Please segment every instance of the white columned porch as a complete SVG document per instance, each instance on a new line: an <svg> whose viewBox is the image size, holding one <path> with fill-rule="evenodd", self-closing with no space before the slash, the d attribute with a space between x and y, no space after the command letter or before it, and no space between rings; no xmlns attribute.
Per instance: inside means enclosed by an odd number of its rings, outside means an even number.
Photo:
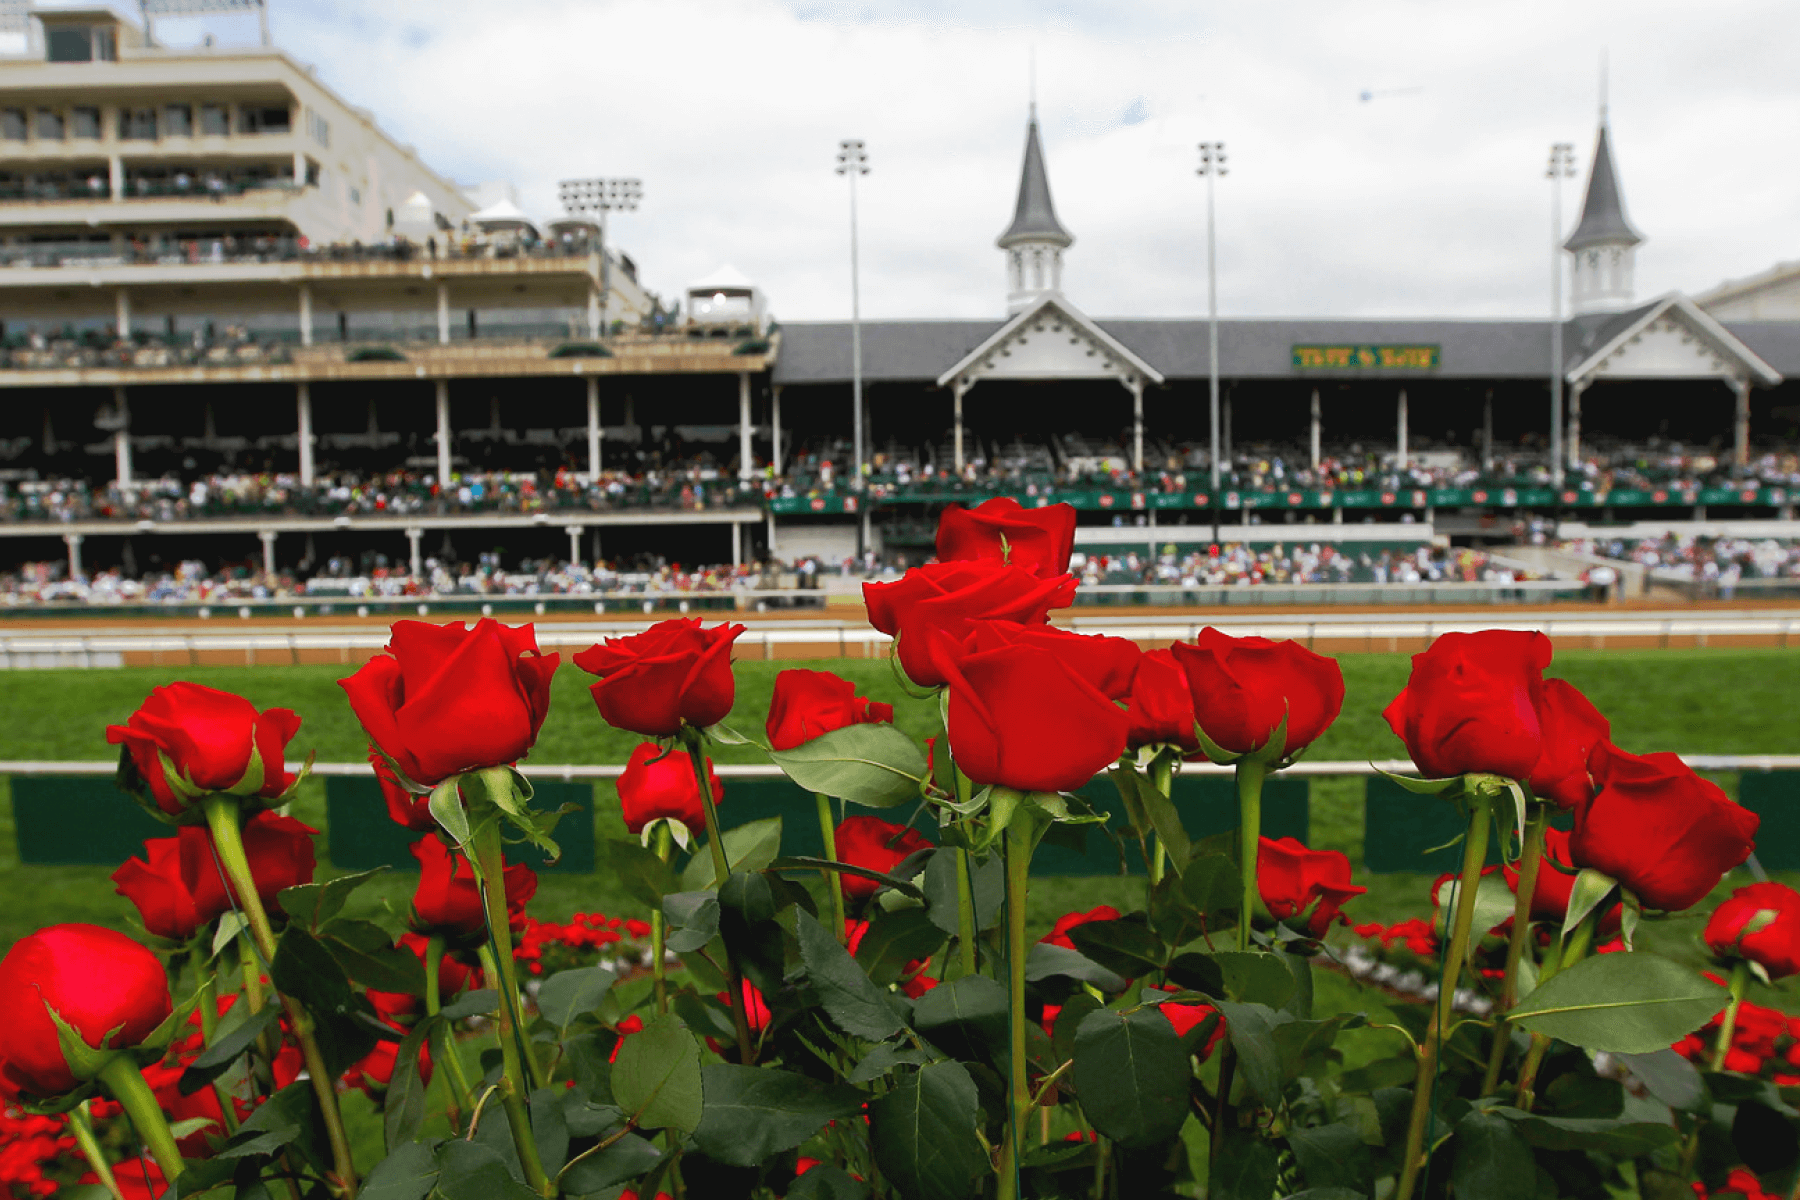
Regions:
<svg viewBox="0 0 1800 1200"><path fill-rule="evenodd" d="M313 418L309 383L303 381L296 385L298 460L300 481L303 486L312 486L315 480Z"/></svg>
<svg viewBox="0 0 1800 1200"><path fill-rule="evenodd" d="M451 454L452 438L447 380L438 380L436 384L437 457L438 479L440 487L447 487L451 474Z"/></svg>
<svg viewBox="0 0 1800 1200"><path fill-rule="evenodd" d="M751 421L751 392L749 372L739 372L738 383L739 418L738 425L740 458L738 476L741 481L748 482L753 476ZM734 524L734 538L736 528Z"/></svg>
<svg viewBox="0 0 1800 1200"><path fill-rule="evenodd" d="M602 446L603 428L601 422L600 404L597 378L590 376L586 380L587 441L588 471L590 482L597 481L602 471Z"/></svg>
<svg viewBox="0 0 1800 1200"><path fill-rule="evenodd" d="M114 432L115 475L117 483L122 486L129 486L133 481L133 466L130 436L130 416L126 392L124 386L114 386L114 405L120 427Z"/></svg>

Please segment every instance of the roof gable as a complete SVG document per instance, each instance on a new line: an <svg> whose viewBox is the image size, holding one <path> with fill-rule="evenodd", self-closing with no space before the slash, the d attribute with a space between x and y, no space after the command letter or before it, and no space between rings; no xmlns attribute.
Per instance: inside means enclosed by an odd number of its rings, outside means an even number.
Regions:
<svg viewBox="0 0 1800 1200"><path fill-rule="evenodd" d="M1162 384L1163 375L1062 297L1049 295L1017 314L938 378L939 387L960 379L966 387L982 379L1037 379L1116 378L1129 384L1133 379Z"/></svg>
<svg viewBox="0 0 1800 1200"><path fill-rule="evenodd" d="M1636 311L1567 374L1570 383L1583 384L1604 378L1685 378L1692 377L1749 378L1768 386L1781 382L1782 376L1738 338L1680 293L1672 293Z"/></svg>

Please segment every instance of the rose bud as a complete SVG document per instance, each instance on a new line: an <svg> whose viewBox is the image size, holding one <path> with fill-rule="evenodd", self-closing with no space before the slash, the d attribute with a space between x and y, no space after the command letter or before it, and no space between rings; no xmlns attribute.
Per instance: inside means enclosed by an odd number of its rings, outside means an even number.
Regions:
<svg viewBox="0 0 1800 1200"><path fill-rule="evenodd" d="M1577 688L1562 679L1546 679L1537 713L1543 742L1539 758L1526 781L1535 795L1568 810L1590 798L1594 790L1588 764L1596 747L1610 740L1610 723Z"/></svg>
<svg viewBox="0 0 1800 1200"><path fill-rule="evenodd" d="M1072 929L1088 923L1115 921L1121 919L1122 914L1111 905L1101 905L1087 911L1066 913L1055 921L1052 928L1040 941L1072 950L1078 949L1069 934Z"/></svg>
<svg viewBox="0 0 1800 1200"><path fill-rule="evenodd" d="M1196 722L1193 699L1184 673L1170 649L1160 649L1144 653L1133 676L1127 713L1128 729L1128 749L1165 744L1175 746L1187 754L1199 753L1200 746L1194 731Z"/></svg>
<svg viewBox="0 0 1800 1200"><path fill-rule="evenodd" d="M896 825L871 816L854 816L843 821L836 828L835 839L839 862L887 874L913 853L930 848L932 843L910 827ZM865 898L873 895L882 885L876 880L846 872L840 875L843 893L848 897Z"/></svg>
<svg viewBox="0 0 1800 1200"><path fill-rule="evenodd" d="M655 743L640 743L632 753L616 784L626 828L633 834L641 833L645 826L656 820L666 818L681 822L691 833L704 829L704 813L691 756L680 749L670 750ZM707 758L706 767L715 805L723 800L723 787L714 771L712 760Z"/></svg>
<svg viewBox="0 0 1800 1200"><path fill-rule="evenodd" d="M706 630L698 619L668 619L639 634L606 639L575 656L575 666L600 678L590 689L598 710L609 725L648 737L672 737L685 725L703 729L723 721L735 701L735 683L731 667L732 644L746 627L728 622Z"/></svg>
<svg viewBox="0 0 1800 1200"><path fill-rule="evenodd" d="M884 722L893 723L893 705L871 701L856 694L855 685L830 672L804 669L788 669L776 675L765 729L772 748L778 751L790 750L823 734L855 724Z"/></svg>
<svg viewBox="0 0 1800 1200"><path fill-rule="evenodd" d="M561 658L539 652L533 626L508 627L485 617L470 628L460 623L436 625L411 620L394 623L387 648L350 677L339 681L366 733L412 782L428 786L465 772L514 764L532 749L549 708L551 679Z"/></svg>
<svg viewBox="0 0 1800 1200"><path fill-rule="evenodd" d="M1704 930L1703 939L1714 954L1724 958L1742 958L1761 965L1772 980L1800 973L1800 893L1783 883L1769 881L1738 888L1715 909Z"/></svg>
<svg viewBox="0 0 1800 1200"><path fill-rule="evenodd" d="M1442 778L1478 772L1524 781L1536 766L1544 749L1539 713L1543 703L1543 671L1553 656L1550 640L1541 633L1487 630L1477 633L1443 633L1426 651L1413 656L1409 682L1383 713L1390 727L1405 743L1412 760L1428 778Z"/></svg>
<svg viewBox="0 0 1800 1200"><path fill-rule="evenodd" d="M1279 922L1311 912L1303 927L1313 939L1322 939L1335 921L1348 922L1340 910L1344 903L1369 889L1351 884L1352 870L1348 857L1340 851L1311 850L1295 838L1260 839L1256 882L1262 902Z"/></svg>
<svg viewBox="0 0 1800 1200"><path fill-rule="evenodd" d="M98 1049L125 1049L141 1045L173 1012L167 972L155 954L124 934L89 924L63 924L43 928L15 943L0 964L0 1070L9 1089L28 1096L49 1098L74 1090L81 1082L65 1057L52 1010L89 1046Z"/></svg>
<svg viewBox="0 0 1800 1200"><path fill-rule="evenodd" d="M899 640L895 651L902 669L913 682L923 687L939 687L947 682L935 661L930 630L942 631L960 644L964 622L976 619L1004 620L1033 625L1045 624L1049 611L1072 604L1077 584L1068 574L1042 580L1023 568L983 560L929 564L909 570L899 581L864 584L863 591L870 624Z"/></svg>
<svg viewBox="0 0 1800 1200"><path fill-rule="evenodd" d="M1603 743L1593 755L1592 770L1598 789L1593 797L1578 807L1569 851L1575 866L1594 868L1616 879L1649 908L1680 912L1698 903L1733 868L1743 863L1753 850L1759 816L1732 802L1717 785L1700 778L1672 752L1635 756Z"/></svg>
<svg viewBox="0 0 1800 1200"><path fill-rule="evenodd" d="M422 833L433 831L439 826L429 807L429 794L414 794L403 786L377 751L371 746L370 762L391 819L397 824L409 830Z"/></svg>
<svg viewBox="0 0 1800 1200"><path fill-rule="evenodd" d="M1235 638L1210 627L1203 629L1193 644L1177 642L1169 649L1186 677L1198 727L1214 745L1232 754L1245 755L1267 750L1285 721L1279 757L1289 759L1316 740L1334 722L1342 708L1344 689L1341 669L1334 659L1315 654L1291 640L1277 641L1254 636Z"/></svg>
<svg viewBox="0 0 1800 1200"><path fill-rule="evenodd" d="M248 700L233 694L186 681L157 687L125 724L107 727L107 742L124 746L134 774L154 806L169 817L182 817L200 796L216 793L262 799L277 798L295 782L285 769L285 748L300 726L300 718L289 709L273 708L259 713Z"/></svg>
<svg viewBox="0 0 1800 1200"><path fill-rule="evenodd" d="M953 504L942 512L936 536L936 555L940 562L991 560L1027 571L1043 580L1066 575L1073 546L1077 515L1072 505L1061 503L1028 510L1011 497L995 497L970 510Z"/></svg>
<svg viewBox="0 0 1800 1200"><path fill-rule="evenodd" d="M454 953L446 952L440 956L438 978L440 1002L445 1003L479 980L479 969L463 963ZM391 1023L402 1017L409 1016L422 1010L422 998L408 993L394 993L368 989L366 996L378 1015ZM423 964L426 960L429 938L408 930L398 939L398 947L412 952Z"/></svg>
<svg viewBox="0 0 1800 1200"><path fill-rule="evenodd" d="M231 908L214 851L210 832L203 827L183 826L174 837L146 840L144 859L131 858L112 874L116 892L134 902L149 934L177 941L187 941L197 930ZM264 811L251 818L241 831L245 852L266 911L278 914L277 897L283 889L311 882L315 868L314 830L295 819Z"/></svg>
<svg viewBox="0 0 1800 1200"><path fill-rule="evenodd" d="M470 864L464 856L446 846L436 837L428 836L414 843L410 850L420 864L421 876L413 898L410 924L413 930L426 936L439 935L454 943L484 940L486 929L485 907ZM536 893L538 880L534 871L526 865L515 863L504 867L504 887L510 925L520 925L526 905Z"/></svg>

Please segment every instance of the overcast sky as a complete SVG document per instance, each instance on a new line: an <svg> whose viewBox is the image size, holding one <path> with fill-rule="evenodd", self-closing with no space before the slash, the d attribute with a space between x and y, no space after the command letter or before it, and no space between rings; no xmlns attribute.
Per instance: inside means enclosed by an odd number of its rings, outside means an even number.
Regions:
<svg viewBox="0 0 1800 1200"><path fill-rule="evenodd" d="M992 245L1014 207L1034 53L1038 104L1056 209L1077 242L1066 257L1065 293L1095 316L1188 316L1205 313L1204 189L1194 172L1197 140L1224 139L1232 171L1218 188L1219 302L1224 315L1536 316L1548 312L1551 189L1543 174L1550 142L1574 142L1582 175L1564 188L1565 233L1574 224L1595 139L1601 53L1609 57L1612 130L1629 216L1647 240L1638 255L1638 295L1702 290L1800 255L1800 72L1793 71L1800 7L1777 0L1325 2L754 0L270 0L275 41L455 181L511 180L531 214L555 216L558 179L599 174L641 177L644 207L612 224L648 286L668 296L727 262L761 284L780 318L831 319L849 314L847 183L831 170L839 138L865 138L874 170L861 184L862 309L870 317L990 317L1004 312L1003 256Z"/></svg>

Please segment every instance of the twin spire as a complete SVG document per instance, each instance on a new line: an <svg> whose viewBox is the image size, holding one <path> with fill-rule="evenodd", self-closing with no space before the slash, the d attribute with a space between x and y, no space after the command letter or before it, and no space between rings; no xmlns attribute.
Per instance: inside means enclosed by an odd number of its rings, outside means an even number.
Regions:
<svg viewBox="0 0 1800 1200"><path fill-rule="evenodd" d="M1008 313L1017 313L1046 295L1061 293L1062 252L1075 241L1057 219L1052 201L1034 103L1028 121L1021 178L1013 221L995 242L1008 256Z"/></svg>

